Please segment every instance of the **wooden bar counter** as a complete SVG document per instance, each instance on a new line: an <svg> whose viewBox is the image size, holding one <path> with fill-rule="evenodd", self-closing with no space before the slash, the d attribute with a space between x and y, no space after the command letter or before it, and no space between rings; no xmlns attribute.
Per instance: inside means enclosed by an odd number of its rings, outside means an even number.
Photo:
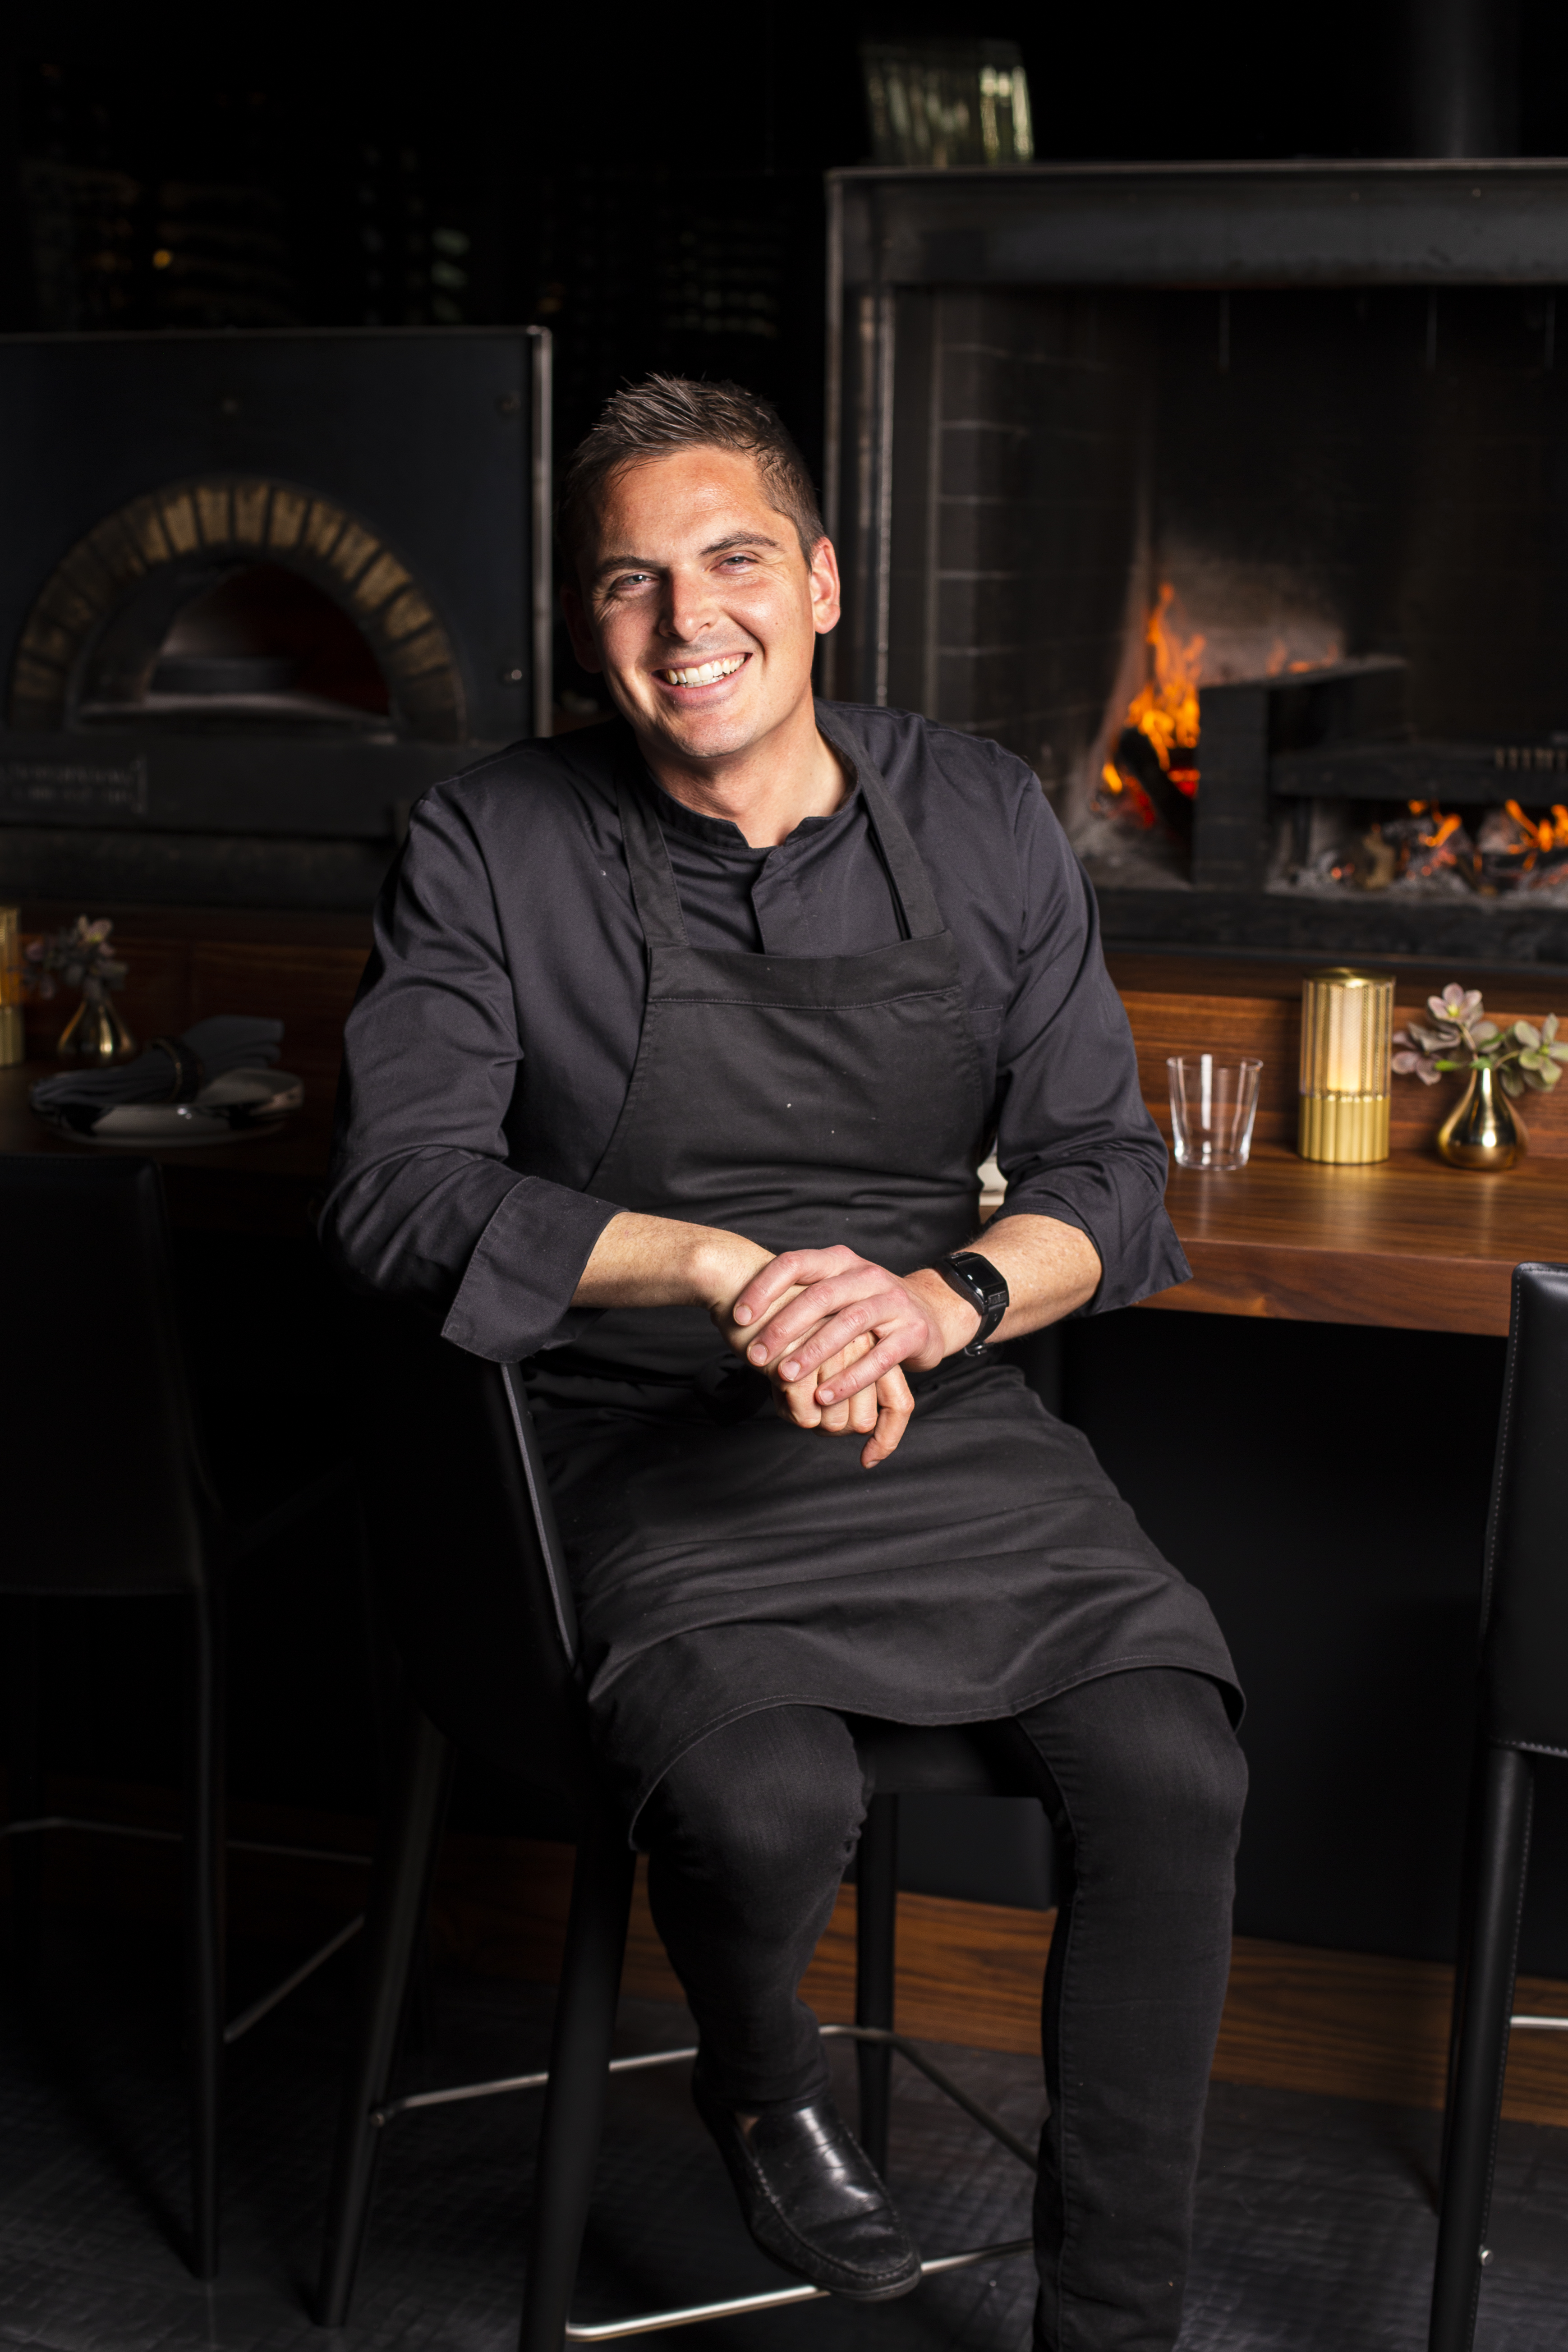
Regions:
<svg viewBox="0 0 1568 2352"><path fill-rule="evenodd" d="M1450 1170L1431 1151L1403 1149L1375 1166L1342 1168L1308 1163L1286 1144L1264 1141L1246 1169L1229 1176L1173 1168L1166 1201L1194 1278L1144 1303L1153 1308L1458 1332L1507 1335L1512 1268L1526 1258L1568 1262L1568 1160L1529 1157L1504 1176L1484 1176Z"/></svg>
<svg viewBox="0 0 1568 2352"><path fill-rule="evenodd" d="M1452 1170L1436 1155L1435 1136L1462 1082L1395 1077L1390 1159L1363 1168L1306 1162L1296 1152L1300 981L1319 960L1270 961L1121 953L1107 958L1133 1028L1145 1104L1171 1142L1166 1055L1208 1051L1262 1059L1258 1118L1249 1166L1231 1175L1172 1168L1166 1202L1194 1278L1144 1303L1158 1309L1506 1336L1512 1266L1528 1259L1568 1262L1568 1084L1549 1097L1529 1092L1520 1106L1531 1139L1525 1158L1502 1176ZM1482 990L1488 1009L1500 1022L1568 1010L1568 976L1396 966L1396 1028L1452 979Z"/></svg>

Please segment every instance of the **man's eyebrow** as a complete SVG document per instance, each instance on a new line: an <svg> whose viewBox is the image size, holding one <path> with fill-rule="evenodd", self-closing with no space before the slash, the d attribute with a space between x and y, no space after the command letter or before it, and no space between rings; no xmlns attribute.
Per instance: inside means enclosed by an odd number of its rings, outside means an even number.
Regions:
<svg viewBox="0 0 1568 2352"><path fill-rule="evenodd" d="M704 555L719 554L740 546L755 546L777 549L782 543L765 533L752 531L731 533L723 539L707 545L701 551Z"/></svg>
<svg viewBox="0 0 1568 2352"><path fill-rule="evenodd" d="M739 547L752 546L777 551L784 543L762 531L734 532L700 550L704 558L720 554ZM630 553L621 553L605 557L595 566L593 576L596 581L614 572L625 569L656 572L665 568L654 560L641 558Z"/></svg>

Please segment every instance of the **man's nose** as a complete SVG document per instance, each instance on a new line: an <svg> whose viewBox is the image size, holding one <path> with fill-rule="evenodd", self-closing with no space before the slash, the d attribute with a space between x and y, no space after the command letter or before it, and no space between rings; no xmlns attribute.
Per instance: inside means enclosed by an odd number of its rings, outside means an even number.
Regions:
<svg viewBox="0 0 1568 2352"><path fill-rule="evenodd" d="M668 576L661 625L664 635L680 643L693 643L712 626L719 614L709 580L701 570L673 572Z"/></svg>

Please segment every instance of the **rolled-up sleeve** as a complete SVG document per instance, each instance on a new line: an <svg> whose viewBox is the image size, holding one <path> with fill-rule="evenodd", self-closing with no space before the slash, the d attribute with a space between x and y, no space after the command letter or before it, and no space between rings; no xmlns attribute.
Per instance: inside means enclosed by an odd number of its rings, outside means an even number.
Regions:
<svg viewBox="0 0 1568 2352"><path fill-rule="evenodd" d="M999 1045L996 1157L1008 1189L999 1216L1030 1213L1052 1216L1087 1233L1101 1259L1102 1279L1087 1313L1121 1307L1190 1278L1190 1271L1163 1205L1168 1163L1164 1143L1142 1098L1134 1045L1123 1006L1104 965L1093 891L1042 795L1034 791L1020 806L1018 848L1026 900L1016 987L1005 1012Z"/></svg>
<svg viewBox="0 0 1568 2352"><path fill-rule="evenodd" d="M347 1026L331 1185L321 1229L326 1250L353 1283L426 1312L457 1346L495 1361L515 1360L566 1339L596 1318L569 1305L584 1265L616 1206L510 1166L505 1125L523 1056L513 984L503 952L490 877L464 813L437 790L415 809L408 841L376 909L373 954Z"/></svg>

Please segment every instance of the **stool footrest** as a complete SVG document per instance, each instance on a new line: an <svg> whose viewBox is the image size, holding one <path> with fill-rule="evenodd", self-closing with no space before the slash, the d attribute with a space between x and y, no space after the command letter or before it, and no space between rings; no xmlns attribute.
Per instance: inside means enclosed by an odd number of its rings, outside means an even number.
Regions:
<svg viewBox="0 0 1568 2352"><path fill-rule="evenodd" d="M645 2315L616 2322L582 2327L568 2323L565 2332L567 2342L597 2343L820 2299L830 2299L830 2291L803 2284L795 2287ZM921 2264L922 2277L970 2266L989 2259L1009 2258L1032 2252L1033 2239L1025 2238L933 2258Z"/></svg>
<svg viewBox="0 0 1568 2352"><path fill-rule="evenodd" d="M565 2337L568 2343L599 2343L827 2298L831 2291L805 2284L717 2302L680 2307L586 2326L566 2324ZM823 2036L883 2043L905 2059L1031 2170L1037 2168L1036 2157L1017 2136L973 2099L941 2069L896 2032L886 2028L832 2023L822 2028ZM922 2277L1032 2252L1031 2237L931 2258L921 2264ZM612 2062L611 2072L695 2055L695 2051L658 2053L642 2060Z"/></svg>

